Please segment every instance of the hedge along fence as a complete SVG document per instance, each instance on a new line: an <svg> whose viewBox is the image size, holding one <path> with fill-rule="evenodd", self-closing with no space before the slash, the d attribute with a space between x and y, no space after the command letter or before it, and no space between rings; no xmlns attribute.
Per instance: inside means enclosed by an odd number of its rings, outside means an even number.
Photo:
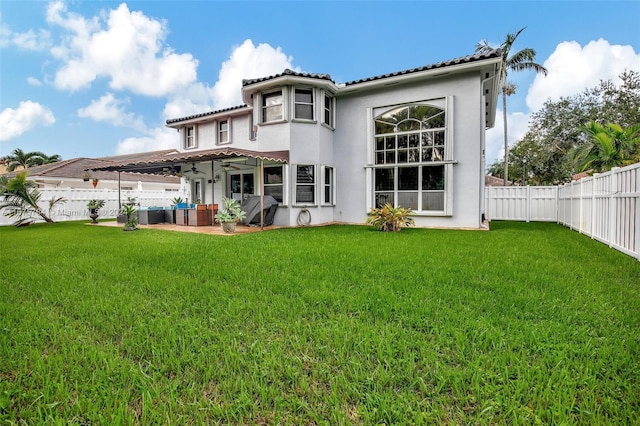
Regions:
<svg viewBox="0 0 640 426"><path fill-rule="evenodd" d="M61 197L65 198L67 202L58 204L51 210L51 218L55 221L65 221L90 219L87 204L91 199L100 199L105 200L105 205L100 210L100 218L116 218L119 210L119 195L117 189L39 189L41 196L39 206L45 211L49 212L49 200ZM181 192L173 191L126 190L120 192L121 203L125 203L129 198L133 198L140 207L161 206L161 207L170 206L174 197L184 196ZM12 218L7 218L2 211L0 215L0 225L8 225L13 224Z"/></svg>
<svg viewBox="0 0 640 426"><path fill-rule="evenodd" d="M640 260L640 162L621 168L614 168L609 172L598 174L556 187L486 187L485 192L486 215L488 220L555 221L599 241Z"/></svg>

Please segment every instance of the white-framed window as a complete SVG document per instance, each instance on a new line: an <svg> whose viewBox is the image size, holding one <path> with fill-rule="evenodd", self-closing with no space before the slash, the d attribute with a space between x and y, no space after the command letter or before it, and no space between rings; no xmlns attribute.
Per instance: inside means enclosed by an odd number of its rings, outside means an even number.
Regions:
<svg viewBox="0 0 640 426"><path fill-rule="evenodd" d="M449 179L452 174L451 148L447 135L447 124L446 103L443 99L430 102L395 107L375 117L374 148L374 160L375 168L373 173L374 203L377 208L389 202L394 206L401 206L419 212L449 214L451 209L447 202L450 189Z"/></svg>
<svg viewBox="0 0 640 426"><path fill-rule="evenodd" d="M196 126L186 126L184 128L183 145L185 149L192 149L197 147L197 139Z"/></svg>
<svg viewBox="0 0 640 426"><path fill-rule="evenodd" d="M283 95L282 90L272 92L263 94L262 97L262 118L261 122L264 123L283 120L284 117L283 112Z"/></svg>
<svg viewBox="0 0 640 426"><path fill-rule="evenodd" d="M334 168L329 166L323 166L322 201L322 205L335 205L335 185Z"/></svg>
<svg viewBox="0 0 640 426"><path fill-rule="evenodd" d="M313 89L309 88L296 88L294 91L294 119L310 120L314 120L314 96Z"/></svg>
<svg viewBox="0 0 640 426"><path fill-rule="evenodd" d="M217 143L220 144L225 144L230 142L230 119L222 120L217 122L217 134L218 138Z"/></svg>
<svg viewBox="0 0 640 426"><path fill-rule="evenodd" d="M295 178L294 204L309 205L316 205L315 194L316 182L315 169L315 165L303 165L299 164L295 166Z"/></svg>
<svg viewBox="0 0 640 426"><path fill-rule="evenodd" d="M264 166L264 173L263 181L264 191L264 195L269 195L275 198L280 203L284 203L284 171L282 165L276 165L272 166Z"/></svg>
<svg viewBox="0 0 640 426"><path fill-rule="evenodd" d="M323 112L323 123L333 128L334 127L333 98L325 94L324 97Z"/></svg>

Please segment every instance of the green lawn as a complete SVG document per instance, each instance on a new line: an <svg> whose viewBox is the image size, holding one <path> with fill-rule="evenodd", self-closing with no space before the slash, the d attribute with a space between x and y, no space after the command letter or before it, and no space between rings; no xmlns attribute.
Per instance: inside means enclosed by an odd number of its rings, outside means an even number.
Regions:
<svg viewBox="0 0 640 426"><path fill-rule="evenodd" d="M0 423L51 424L531 424L640 424L640 262L556 224L493 222L491 232L407 229L399 233L383 233L361 226L286 229L227 237L149 230L125 232L118 228L96 227L76 222L0 229L2 272L0 278Z"/></svg>

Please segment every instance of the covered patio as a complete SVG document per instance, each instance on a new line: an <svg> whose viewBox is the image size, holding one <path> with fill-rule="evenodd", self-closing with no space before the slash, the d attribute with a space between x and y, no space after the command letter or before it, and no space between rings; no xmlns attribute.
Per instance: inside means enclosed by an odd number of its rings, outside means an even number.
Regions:
<svg viewBox="0 0 640 426"><path fill-rule="evenodd" d="M237 225L234 233L225 233L220 225L208 226L184 226L166 223L162 223L158 224L146 225L137 224L138 228L143 229L151 229L167 231L194 233L200 234L229 236L253 233L265 230L271 230L284 228L281 226L275 226L275 225L259 227L253 226ZM102 221L97 224L88 223L89 226L116 227L122 228L123 224L113 221Z"/></svg>
<svg viewBox="0 0 640 426"><path fill-rule="evenodd" d="M289 151L278 151L262 152L225 147L223 148L168 153L165 151L149 152L147 156L139 157L134 160L89 169L93 171L117 171L119 176L121 172L130 172L181 177L185 196L185 202L193 208L200 206L217 211L217 206L221 204L223 197L232 198L241 203L249 197L259 197L259 227L263 228L270 223L265 223L265 195L272 195L273 186L265 192L265 164L271 166L287 164L289 157ZM187 224L177 221L171 225L180 228L201 228L204 226L179 226ZM124 204L119 190L119 208ZM283 194L274 194L276 198L280 195L279 203ZM276 179L282 180L284 176L276 176Z"/></svg>

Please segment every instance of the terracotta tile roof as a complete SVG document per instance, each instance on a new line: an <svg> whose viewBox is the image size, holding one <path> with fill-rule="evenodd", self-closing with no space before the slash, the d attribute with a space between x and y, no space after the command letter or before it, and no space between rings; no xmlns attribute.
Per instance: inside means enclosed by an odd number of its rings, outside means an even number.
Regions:
<svg viewBox="0 0 640 426"><path fill-rule="evenodd" d="M299 77L320 79L329 81L334 83L329 74L323 74L309 73L297 72L290 69L285 69L282 73L270 76L260 78L250 79L242 79L242 85L243 87L284 76L294 76Z"/></svg>
<svg viewBox="0 0 640 426"><path fill-rule="evenodd" d="M248 106L244 104L240 105L209 112L202 113L184 117L171 119L166 120L166 124L172 124L178 122L190 120L209 116L241 109Z"/></svg>
<svg viewBox="0 0 640 426"><path fill-rule="evenodd" d="M497 49L488 53L478 53L433 64L416 68L386 74L367 78L353 81L345 83L345 86L348 86L373 81L391 77L399 76L424 71L448 67L450 66L464 64L487 59L499 58L502 54L501 49Z"/></svg>

